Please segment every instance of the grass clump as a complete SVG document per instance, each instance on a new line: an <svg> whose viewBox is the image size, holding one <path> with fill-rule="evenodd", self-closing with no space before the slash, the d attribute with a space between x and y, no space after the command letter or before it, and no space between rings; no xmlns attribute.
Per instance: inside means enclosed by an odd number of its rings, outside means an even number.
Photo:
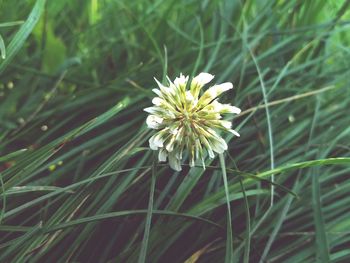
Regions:
<svg viewBox="0 0 350 263"><path fill-rule="evenodd" d="M228 1L110 1L53 1L38 0L34 1L0 1L0 52L4 58L0 58L0 222L0 262L223 262L232 255L232 262L346 262L350 260L349 211L349 122L349 36L350 1ZM243 113L230 120L242 136L223 135L229 147L221 161L227 167L221 167L219 158L206 162L207 169L184 166L182 172L175 172L166 165L155 162L147 140L153 134L145 125L146 113L142 110L151 105L153 76L165 82L166 74L173 78L182 72L193 77L201 72L215 74L217 83L232 82L235 86L219 100L240 107ZM227 200L230 204L232 222L227 222ZM226 224L232 227L232 241L227 235ZM222 168L226 171L227 184L222 175Z"/></svg>

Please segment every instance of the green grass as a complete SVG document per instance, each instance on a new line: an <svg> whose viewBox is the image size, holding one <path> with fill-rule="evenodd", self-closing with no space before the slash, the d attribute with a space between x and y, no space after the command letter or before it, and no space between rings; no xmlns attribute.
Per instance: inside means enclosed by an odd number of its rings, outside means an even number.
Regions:
<svg viewBox="0 0 350 263"><path fill-rule="evenodd" d="M350 196L349 112L350 98L350 55L349 42L350 1L248 0L183 1L159 0L114 1L110 0L60 1L31 0L14 2L2 0L0 7L0 262L306 262L350 262ZM167 165L154 162L154 154L148 147L148 139L152 133L145 125L146 114L142 109L151 105L152 89L156 87L153 77L165 81L166 74L172 79L182 73L193 76L203 71L214 73L216 83L231 81L235 88L220 99L239 107L244 111L231 121L242 137L224 136L230 148L221 159L207 160L207 169L185 165L182 172L174 172Z"/></svg>

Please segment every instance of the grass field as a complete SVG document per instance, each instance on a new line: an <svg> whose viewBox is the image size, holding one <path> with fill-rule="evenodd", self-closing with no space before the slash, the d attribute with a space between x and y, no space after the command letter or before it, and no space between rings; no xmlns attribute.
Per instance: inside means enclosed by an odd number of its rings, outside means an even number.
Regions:
<svg viewBox="0 0 350 263"><path fill-rule="evenodd" d="M0 262L184 262L281 262L285 263L310 262L350 262L350 46L350 0L318 0L312 1L290 0L132 0L83 0L79 1L59 0L0 0ZM148 114L142 110L152 105L153 89L157 87L154 77L167 85L166 76L174 80L181 72L192 77L204 71L215 75L214 83L233 82L234 88L221 96L220 101L242 108L241 114L229 117L241 137L222 133L229 147L221 158L206 159L206 170L200 165L190 168L185 155L182 172L173 171L166 163L158 163L156 152L149 148L148 139L155 133L144 123Z"/></svg>

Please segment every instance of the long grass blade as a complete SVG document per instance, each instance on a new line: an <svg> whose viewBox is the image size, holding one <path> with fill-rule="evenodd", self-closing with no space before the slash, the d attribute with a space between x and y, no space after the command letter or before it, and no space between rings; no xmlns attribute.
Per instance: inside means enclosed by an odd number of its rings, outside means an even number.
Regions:
<svg viewBox="0 0 350 263"><path fill-rule="evenodd" d="M15 56L24 44L27 39L37 23L38 22L42 12L43 11L46 0L37 0L32 10L27 19L21 26L19 30L15 35L9 44L7 48L7 56L5 60L0 63L0 73L1 75L6 68L11 62L14 58Z"/></svg>
<svg viewBox="0 0 350 263"><path fill-rule="evenodd" d="M221 154L219 155L220 163L220 164L222 168L222 173L224 185L226 199L227 211L227 220L226 225L227 223L226 238L226 246L225 259L225 263L229 263L232 262L233 258L233 239L232 222L231 209L229 195L229 191L227 179L226 168L224 156Z"/></svg>
<svg viewBox="0 0 350 263"><path fill-rule="evenodd" d="M141 247L141 249L138 261L139 263L143 263L146 262L147 250L149 241L149 237L151 226L152 217L153 209L154 197L156 178L156 157L154 154L154 159L152 167L152 172L150 190L148 206L147 215L145 225L145 229Z"/></svg>

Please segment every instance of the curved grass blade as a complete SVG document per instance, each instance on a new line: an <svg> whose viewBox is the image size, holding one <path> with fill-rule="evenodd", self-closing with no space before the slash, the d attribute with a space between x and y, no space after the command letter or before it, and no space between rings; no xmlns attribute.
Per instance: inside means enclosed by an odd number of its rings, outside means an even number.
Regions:
<svg viewBox="0 0 350 263"><path fill-rule="evenodd" d="M21 26L19 30L9 44L7 50L7 57L0 65L0 74L3 73L3 72L24 44L26 40L30 34L33 30L39 19L44 8L44 7L46 0L37 0L32 10L25 23Z"/></svg>
<svg viewBox="0 0 350 263"><path fill-rule="evenodd" d="M46 228L44 231L45 233L59 230L79 225L106 219L121 217L133 215L140 215L147 214L148 210L131 210L129 211L121 211L102 214L78 219L67 222L50 227ZM164 216L171 216L180 217L202 222L210 225L221 230L222 230L222 226L219 225L214 222L204 218L183 213L179 213L165 210L154 210L151 212L155 215Z"/></svg>
<svg viewBox="0 0 350 263"><path fill-rule="evenodd" d="M27 193L40 192L50 192L62 189L61 187L49 186L19 186L17 187L13 187L9 189L4 193L1 193L0 196L0 200L4 195L8 196L11 195L15 195ZM73 191L69 190L68 189L67 193L74 193Z"/></svg>
<svg viewBox="0 0 350 263"><path fill-rule="evenodd" d="M315 166L326 165L336 165L345 164L350 165L350 158L348 157L340 157L336 158L331 158L314 160L285 165L281 167L270 170L260 173L259 173L255 176L262 178L268 177L272 175L273 174L278 174L298 169L302 168L306 168ZM252 184L252 179L247 179L243 181L246 186Z"/></svg>

